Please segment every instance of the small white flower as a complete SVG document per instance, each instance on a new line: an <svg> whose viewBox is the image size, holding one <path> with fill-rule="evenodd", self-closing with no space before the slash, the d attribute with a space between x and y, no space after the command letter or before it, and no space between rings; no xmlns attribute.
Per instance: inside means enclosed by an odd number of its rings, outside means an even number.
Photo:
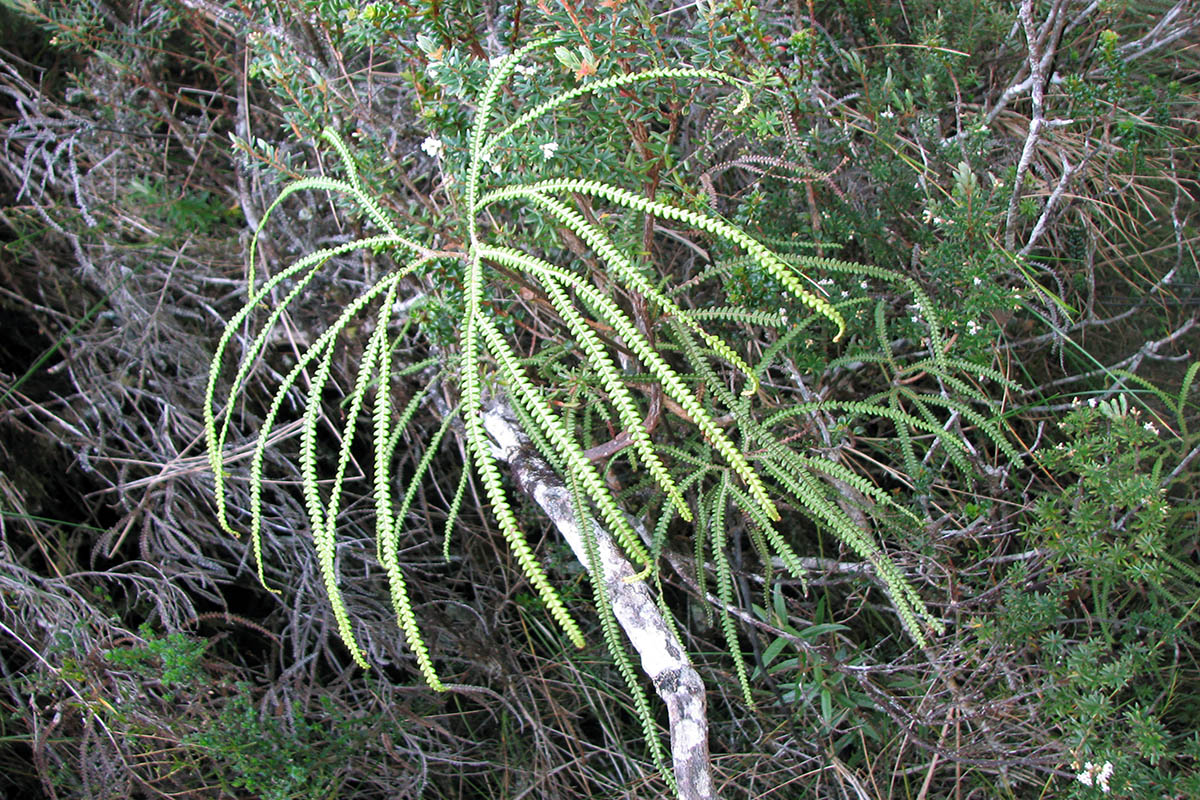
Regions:
<svg viewBox="0 0 1200 800"><path fill-rule="evenodd" d="M1087 402L1088 406L1091 408L1096 408L1097 404L1097 399L1094 397L1090 397Z"/></svg>
<svg viewBox="0 0 1200 800"><path fill-rule="evenodd" d="M547 142L540 145L541 152L544 159L547 160L551 159L559 148L558 142Z"/></svg>
<svg viewBox="0 0 1200 800"><path fill-rule="evenodd" d="M521 64L517 64L515 70L520 74L527 77L536 74L540 69L540 65L535 64L529 65Z"/></svg>
<svg viewBox="0 0 1200 800"><path fill-rule="evenodd" d="M1076 779L1085 786L1095 786L1106 794L1110 792L1109 781L1113 773L1113 764L1107 760L1102 766L1089 762L1085 763L1081 772L1076 775Z"/></svg>
<svg viewBox="0 0 1200 800"><path fill-rule="evenodd" d="M841 292L841 298L847 298L850 296L850 292L845 290L844 290L842 291Z"/></svg>
<svg viewBox="0 0 1200 800"><path fill-rule="evenodd" d="M441 140L433 136L428 136L421 145L421 149L433 158L441 158L444 153L444 145Z"/></svg>
<svg viewBox="0 0 1200 800"><path fill-rule="evenodd" d="M863 290L867 290L869 288L869 284L867 280L862 280L859 285Z"/></svg>
<svg viewBox="0 0 1200 800"><path fill-rule="evenodd" d="M1155 435L1159 434L1159 430L1152 422L1148 421L1143 424L1144 429Z"/></svg>
<svg viewBox="0 0 1200 800"><path fill-rule="evenodd" d="M975 320L971 320L967 322L967 332L972 335L979 333L983 329Z"/></svg>
<svg viewBox="0 0 1200 800"><path fill-rule="evenodd" d="M926 223L932 222L935 218L932 211L928 208L925 208L922 214L922 221Z"/></svg>
<svg viewBox="0 0 1200 800"><path fill-rule="evenodd" d="M976 275L973 279L973 285L977 287L981 285L982 285L983 282L981 278L977 276Z"/></svg>
<svg viewBox="0 0 1200 800"><path fill-rule="evenodd" d="M893 118L895 115L891 109L888 109L879 113L882 118L889 119Z"/></svg>

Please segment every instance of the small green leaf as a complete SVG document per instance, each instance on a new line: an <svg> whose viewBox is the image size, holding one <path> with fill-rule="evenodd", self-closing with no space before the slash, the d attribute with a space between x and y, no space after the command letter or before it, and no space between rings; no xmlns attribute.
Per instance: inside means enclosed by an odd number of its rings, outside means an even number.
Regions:
<svg viewBox="0 0 1200 800"><path fill-rule="evenodd" d="M819 623L807 627L800 631L799 635L801 639L810 640L815 639L826 634L840 631L851 630L848 626L836 623Z"/></svg>

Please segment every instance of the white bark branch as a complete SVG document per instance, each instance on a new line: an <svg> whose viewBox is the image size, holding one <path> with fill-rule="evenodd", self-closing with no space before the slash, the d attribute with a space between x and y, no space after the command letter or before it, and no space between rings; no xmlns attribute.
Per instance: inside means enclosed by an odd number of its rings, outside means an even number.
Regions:
<svg viewBox="0 0 1200 800"><path fill-rule="evenodd" d="M1069 183L1086 163L1091 154L1091 151L1076 165L1071 165L1064 154L1059 154L1062 165L1062 170L1060 178L1056 186L1046 201L1039 217L1025 244L1019 252L1019 255L1028 256L1037 242L1045 231L1046 227L1065 191Z"/></svg>
<svg viewBox="0 0 1200 800"><path fill-rule="evenodd" d="M1144 56L1161 48L1170 45L1187 36L1200 27L1200 14L1196 13L1193 0L1178 0L1174 6L1162 15L1152 29L1142 37L1135 41L1122 46L1118 51L1127 63Z"/></svg>
<svg viewBox="0 0 1200 800"><path fill-rule="evenodd" d="M632 580L636 571L609 533L599 525L593 525L605 585L615 617L641 659L642 669L650 678L668 711L673 766L680 800L715 800L709 760L705 686L688 658L686 650L667 623L644 581ZM553 469L538 455L507 406L497 402L484 413L484 426L495 442L497 456L511 467L518 486L536 501L572 549L581 564L589 566L588 549L576 521L569 488Z"/></svg>
<svg viewBox="0 0 1200 800"><path fill-rule="evenodd" d="M1025 176L1029 169L1046 123L1044 105L1044 95L1047 78L1045 71L1055 48L1054 28L1062 24L1060 18L1064 7L1055 3L1040 33L1033 19L1033 0L1023 0L1017 15L1026 35L1028 53L1029 87L1032 109L1028 134L1018 164L1006 217L1004 242L1006 250L1015 251L1016 220Z"/></svg>

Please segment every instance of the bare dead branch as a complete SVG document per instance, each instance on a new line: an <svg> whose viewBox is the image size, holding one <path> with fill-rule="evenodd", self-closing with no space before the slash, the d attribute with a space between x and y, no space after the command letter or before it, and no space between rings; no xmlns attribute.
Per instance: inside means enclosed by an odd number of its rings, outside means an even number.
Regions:
<svg viewBox="0 0 1200 800"><path fill-rule="evenodd" d="M715 797L708 751L708 727L705 690L702 680L690 662L685 649L662 614L644 581L634 579L635 570L610 535L599 525L593 525L603 578L615 617L641 658L642 669L650 678L668 710L673 765L681 800L708 800ZM510 466L521 488L535 500L570 546L581 564L589 564L588 549L576 521L569 488L537 453L519 427L510 409L500 401L484 414L484 426L497 444L496 455Z"/></svg>

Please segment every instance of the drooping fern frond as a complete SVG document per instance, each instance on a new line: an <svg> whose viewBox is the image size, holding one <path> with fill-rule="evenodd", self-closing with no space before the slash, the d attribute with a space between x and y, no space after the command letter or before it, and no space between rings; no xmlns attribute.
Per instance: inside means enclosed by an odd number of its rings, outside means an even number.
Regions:
<svg viewBox="0 0 1200 800"><path fill-rule="evenodd" d="M721 601L719 609L722 633L726 643L726 649L733 658L735 670L744 700L749 707L754 707L745 659L739 644L735 625L728 609L741 605L735 598L732 566L726 553L727 541L726 518L729 496L729 473L724 472L712 494L712 504L708 529L712 544L712 553L716 568L718 597ZM697 569L703 572L703 561L697 561Z"/></svg>
<svg viewBox="0 0 1200 800"><path fill-rule="evenodd" d="M773 502L756 473L749 465L734 443L723 433L710 413L703 408L688 389L677 371L672 368L653 345L637 330L634 322L609 298L574 274L556 268L548 263L506 248L484 248L483 254L496 262L518 266L541 273L550 279L558 279L572 287L584 303L599 317L616 329L624 342L642 361L667 394L685 410L693 424L711 441L725 460L748 485L752 493L770 517L778 517Z"/></svg>
<svg viewBox="0 0 1200 800"><path fill-rule="evenodd" d="M899 506L885 493L831 460L803 454L783 444L770 427L789 414L791 408L761 422L748 413L744 403L735 398L708 367L697 343L683 326L676 325L674 332L690 361L704 377L709 390L734 412L736 422L751 444L763 448L758 457L761 468L773 481L777 495L791 499L798 510L826 528L858 554L875 566L909 634L919 643L925 643L925 625L940 631L941 623L928 612L923 602L873 539L830 496L837 489L825 478L832 477L856 488L865 496L911 517L911 512ZM759 514L756 508L738 506L761 531L770 550L796 578L805 580L799 557L777 530L771 519ZM717 551L720 539L714 535L712 549ZM714 560L720 570L722 561L714 553ZM820 404L813 404L805 410L814 411ZM735 501L742 495L734 490ZM702 569L702 562L698 558L697 569ZM924 424L915 418L911 422Z"/></svg>
<svg viewBox="0 0 1200 800"><path fill-rule="evenodd" d="M721 219L670 204L648 199L628 190L588 179L549 179L531 184L506 187L486 194L480 200L481 208L498 201L524 197L528 198L555 193L573 193L600 198L632 210L691 225L740 248L753 258L756 264L781 283L790 294L837 325L838 330L833 338L835 342L845 333L845 321L828 301L804 288L795 271L776 254L749 235Z"/></svg>

